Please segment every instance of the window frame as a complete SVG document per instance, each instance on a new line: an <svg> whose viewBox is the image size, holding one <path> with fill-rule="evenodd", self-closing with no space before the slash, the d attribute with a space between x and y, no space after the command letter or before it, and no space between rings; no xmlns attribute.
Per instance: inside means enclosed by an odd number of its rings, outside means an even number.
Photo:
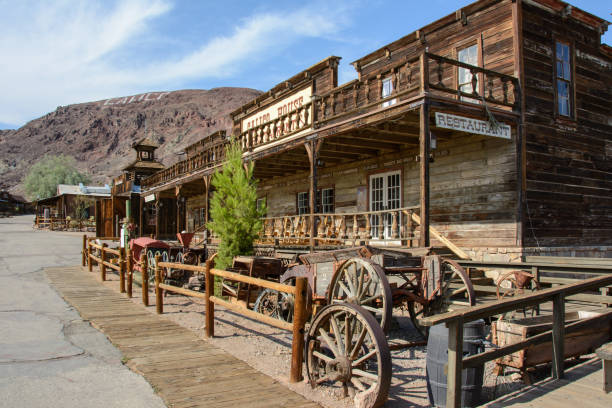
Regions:
<svg viewBox="0 0 612 408"><path fill-rule="evenodd" d="M576 114L575 81L575 63L574 42L565 38L555 37L553 40L553 79L554 101L554 117L559 120L572 121L576 121ZM557 44L562 44L568 47L568 59L570 80L568 82L566 79L559 77L559 73L557 67L558 60L557 57ZM569 87L567 96L568 100L568 115L561 114L559 110L560 106L559 100L558 81L563 81L567 83Z"/></svg>
<svg viewBox="0 0 612 408"><path fill-rule="evenodd" d="M389 75L381 79L381 99L388 98L393 95L394 91L393 82L393 75ZM385 108L393 105L397 102L397 98L393 98L382 102L381 107ZM385 94L385 86L386 82L388 84L389 92L386 96Z"/></svg>
<svg viewBox="0 0 612 408"><path fill-rule="evenodd" d="M454 49L454 56L456 61L459 61L459 53L472 47L476 47L476 64L469 64L479 67L483 67L482 50L480 39L471 39L459 45ZM466 68L458 67L457 66L455 80L455 89L459 91L461 86L470 85L471 88L471 77L470 81L462 84L459 81L461 70ZM481 72L476 74L477 82L477 87L476 91L480 97L482 96L484 91ZM465 96L458 95L458 101L481 104L481 100Z"/></svg>
<svg viewBox="0 0 612 408"><path fill-rule="evenodd" d="M334 185L329 187L324 187L317 189L316 206L321 210L317 213L324 214L333 214L335 211L335 189ZM296 194L296 215L305 215L310 214L310 208L309 206L310 202L309 191L297 191ZM323 204L323 191L331 191L331 203ZM331 211L325 211L324 206L331 206ZM305 198L305 206L300 207L300 204ZM302 208L303 208L305 212L300 212L300 208ZM301 202L300 196L304 197Z"/></svg>

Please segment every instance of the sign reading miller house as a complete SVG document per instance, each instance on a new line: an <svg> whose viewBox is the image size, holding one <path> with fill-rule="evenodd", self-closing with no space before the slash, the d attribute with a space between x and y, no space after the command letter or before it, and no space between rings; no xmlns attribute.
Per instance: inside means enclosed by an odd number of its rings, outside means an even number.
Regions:
<svg viewBox="0 0 612 408"><path fill-rule="evenodd" d="M436 127L457 130L465 132L489 136L511 139L511 126L501 123L496 128L492 127L490 123L486 121L461 116L438 112L435 112Z"/></svg>
<svg viewBox="0 0 612 408"><path fill-rule="evenodd" d="M312 93L312 87L308 87L297 92L273 104L268 107L249 116L243 119L241 124L242 132L275 120L281 116L295 111L311 101Z"/></svg>

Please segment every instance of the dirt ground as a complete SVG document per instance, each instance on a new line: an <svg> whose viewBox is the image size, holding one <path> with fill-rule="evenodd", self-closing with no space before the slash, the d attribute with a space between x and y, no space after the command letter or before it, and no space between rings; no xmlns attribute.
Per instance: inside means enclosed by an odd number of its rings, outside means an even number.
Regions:
<svg viewBox="0 0 612 408"><path fill-rule="evenodd" d="M201 337L246 362L256 369L270 376L311 400L315 401L328 408L345 408L354 406L351 397L343 397L342 388L320 387L314 389L305 381L295 384L288 383L291 359L291 333L265 325L219 307L215 308L215 338L205 339L205 321L203 300L168 293L164 300L164 316L181 325L194 331ZM429 407L426 385L425 369L426 361L426 347L422 346L401 350L392 351L393 377L387 407ZM485 368L483 395L487 400L516 390L524 385L515 373L507 372L505 377L497 377L492 374L494 364L488 363ZM395 309L393 329L389 335L391 341L399 339L413 341L422 339L411 323L407 311ZM105 285L118 292L118 277L108 272L108 279ZM142 304L140 287L134 284L132 301ZM155 295L149 294L150 306L149 311L155 314Z"/></svg>

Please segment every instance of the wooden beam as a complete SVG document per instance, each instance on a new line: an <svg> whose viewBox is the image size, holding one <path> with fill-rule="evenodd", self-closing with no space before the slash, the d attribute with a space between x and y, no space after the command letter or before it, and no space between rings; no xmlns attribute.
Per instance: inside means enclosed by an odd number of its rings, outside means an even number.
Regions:
<svg viewBox="0 0 612 408"><path fill-rule="evenodd" d="M430 245L429 230L429 203L430 199L429 172L429 156L430 146L429 127L429 105L427 99L421 107L420 116L420 124L421 128L420 133L419 154L420 160L420 214L421 218L419 246L426 247Z"/></svg>

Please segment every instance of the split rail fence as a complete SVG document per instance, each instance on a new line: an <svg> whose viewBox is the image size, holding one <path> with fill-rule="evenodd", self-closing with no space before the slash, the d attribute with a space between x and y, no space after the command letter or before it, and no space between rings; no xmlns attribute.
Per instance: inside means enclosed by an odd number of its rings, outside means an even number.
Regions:
<svg viewBox="0 0 612 408"><path fill-rule="evenodd" d="M462 383L462 369L477 367L487 362L518 351L530 346L552 341L552 377L556 379L564 378L564 351L565 333L571 333L601 321L612 322L612 311L593 317L574 322L566 323L565 318L565 303L567 298L587 291L595 290L612 284L612 275L595 277L571 284L549 288L529 294L495 302L487 303L469 308L425 318L422 322L426 327L444 323L449 329L447 375L447 389L446 406L450 408L461 407ZM532 336L523 341L463 358L463 325L468 322L489 317L516 310L536 306L552 300L553 310L553 319L552 330Z"/></svg>
<svg viewBox="0 0 612 408"><path fill-rule="evenodd" d="M287 285L213 268L214 256L207 260L205 266L195 266L178 263L162 262L158 254L155 258L155 280L156 310L158 314L163 314L163 290L205 300L206 337L214 337L214 304L218 305L244 316L283 330L292 332L292 358L290 376L290 382L298 382L302 380L303 351L304 347L304 327L307 320L307 278L297 278L294 286ZM149 266L143 251L138 262L134 263L129 248L110 249L106 243L98 244L93 241L97 239L101 241L118 241L118 238L92 238L85 235L83 239L82 266L88 266L88 271L93 272L94 263L99 266L100 280L105 281L108 268L119 273L119 291L132 298L132 287L134 267L137 266L142 275L142 301L145 306L149 306L148 272ZM294 296L293 321L290 323L256 312L238 304L231 303L214 294L214 281L216 276L232 281L283 292ZM204 293L163 283L168 268L186 270L205 275L206 289Z"/></svg>

